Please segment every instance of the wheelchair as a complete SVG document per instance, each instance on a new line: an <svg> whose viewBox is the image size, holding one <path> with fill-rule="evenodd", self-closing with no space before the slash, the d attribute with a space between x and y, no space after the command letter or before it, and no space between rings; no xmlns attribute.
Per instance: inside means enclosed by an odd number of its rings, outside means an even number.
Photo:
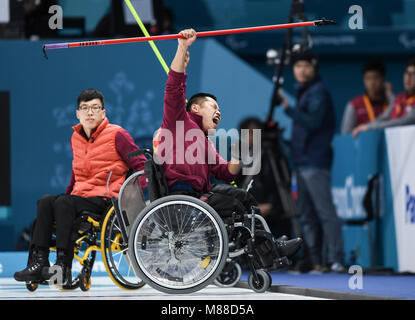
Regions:
<svg viewBox="0 0 415 320"><path fill-rule="evenodd" d="M288 265L289 261L287 257L270 257L260 253L261 249L266 251L273 242L267 241L272 236L264 219L258 214L259 209L255 207L248 213L240 214L234 213L232 217L224 218L220 217L214 209L205 202L198 198L186 195L168 195L168 187L161 168L153 160L152 150L144 149L129 154L130 157L143 154L150 156L145 165L145 172L148 184L150 203L143 208L135 218L128 234L124 231L124 238L128 240L128 249L130 262L135 274L153 288L164 293L177 294L185 294L195 292L202 289L211 283L215 283L222 287L234 286L240 279L242 273L240 265L233 260L237 257L245 256L251 273L248 279L248 285L254 291L259 293L264 292L270 287L272 280L268 270Z"/></svg>
<svg viewBox="0 0 415 320"><path fill-rule="evenodd" d="M235 258L246 257L251 273L248 278L248 285L254 291L259 293L264 292L270 287L272 280L268 270L288 265L290 261L285 257L267 259L266 255L258 253L263 246L270 250L267 235L271 234L265 220L257 214L258 208L252 208L250 213L239 214L235 213L231 217L223 218L207 203L195 197L184 195L169 195L168 188L162 169L153 159L153 153L148 148L129 153L129 158L145 154L150 158L145 162L145 169L129 176L121 187L118 199L112 198L110 207L104 215L85 211L76 220L73 231L74 257L81 265L81 271L71 282L60 287L64 290L80 289L87 292L91 287L91 275L97 251L101 252L105 268L112 281L121 289L130 290L140 289L146 284L161 292L173 294L185 294L198 291L212 283L222 287L233 287L241 278L242 270ZM144 173L148 184L148 200L145 199L138 180ZM27 289L34 292L40 284L50 285L50 281L32 282L26 282ZM31 249L28 260L29 265L34 253ZM51 250L56 250L52 243Z"/></svg>
<svg viewBox="0 0 415 320"><path fill-rule="evenodd" d="M30 281L26 282L26 288L30 291L35 291L39 285L47 285L56 284L61 290L72 290L79 288L83 291L88 291L91 287L91 275L97 252L101 253L103 262L108 275L115 284L119 287L126 290L134 290L139 289L145 285L145 282L136 277L130 265L127 253L127 243L122 236L121 229L124 224L121 226L118 219L117 214L121 209L120 205L127 203L130 210L136 209L141 210L133 199L137 198L128 193L132 187L138 184L137 178L144 172L142 171L134 174L127 178L120 191L118 199L112 197L110 206L103 215L98 213L83 211L75 221L71 235L71 239L74 249L74 259L80 263L81 269L79 273L71 279L70 283L60 285L54 281L45 280L43 281ZM35 253L31 244L29 251L28 266L34 257ZM50 251L56 251L55 242L55 235L53 233Z"/></svg>

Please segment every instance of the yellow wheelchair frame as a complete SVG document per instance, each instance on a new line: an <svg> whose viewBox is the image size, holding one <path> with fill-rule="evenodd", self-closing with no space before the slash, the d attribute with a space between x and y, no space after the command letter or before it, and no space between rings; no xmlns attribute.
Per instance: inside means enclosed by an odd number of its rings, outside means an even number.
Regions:
<svg viewBox="0 0 415 320"><path fill-rule="evenodd" d="M127 254L127 243L123 239L117 219L114 205L117 205L117 201L112 199L113 204L107 211L103 220L89 216L85 216L83 222L87 229L85 231L77 230L77 238L74 243L74 258L79 262L82 267L81 272L68 284L58 287L63 290L72 290L79 287L82 291L88 291L91 287L91 276L92 270L95 260L96 253L100 250L106 271L111 280L120 288L126 290L134 290L139 289L145 285L144 281L140 280L133 274L134 280L127 279L121 274L115 261L112 255L118 255L122 254L124 259L126 259L128 268L128 273L133 272L129 265ZM34 291L38 288L39 284L50 284L46 281L38 282L31 281L26 283L26 286L29 291ZM51 247L50 251L56 251L56 247ZM88 246L83 250L84 243Z"/></svg>

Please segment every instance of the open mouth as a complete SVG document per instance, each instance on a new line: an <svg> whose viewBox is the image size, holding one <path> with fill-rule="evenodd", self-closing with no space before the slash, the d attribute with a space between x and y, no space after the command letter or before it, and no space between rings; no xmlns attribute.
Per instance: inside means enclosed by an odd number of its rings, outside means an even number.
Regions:
<svg viewBox="0 0 415 320"><path fill-rule="evenodd" d="M216 123L214 124L218 125L220 121L220 117L214 117L212 121L214 122L212 123Z"/></svg>

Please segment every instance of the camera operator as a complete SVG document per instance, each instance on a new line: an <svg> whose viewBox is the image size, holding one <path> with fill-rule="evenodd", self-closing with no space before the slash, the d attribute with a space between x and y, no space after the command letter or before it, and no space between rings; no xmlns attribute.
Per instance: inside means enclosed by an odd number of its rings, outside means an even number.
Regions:
<svg viewBox="0 0 415 320"><path fill-rule="evenodd" d="M343 253L342 224L336 213L332 198L330 169L332 162L332 151L331 144L335 128L334 108L330 93L324 85L318 71L318 59L311 51L304 51L293 56L293 71L296 81L297 97L297 103L296 107L290 107L287 98L280 91L280 96L285 112L293 121L291 148L292 159L296 170L298 193L298 208L301 216L304 238L309 249L312 267L316 271L327 271L327 267L323 263L322 258L323 238L326 242L327 254L327 265L332 272L344 272Z"/></svg>
<svg viewBox="0 0 415 320"><path fill-rule="evenodd" d="M254 180L250 192L258 202L258 206L272 233L277 237L284 235L291 237L291 223L288 217L284 213L277 184L270 161L277 163L278 160L273 153L273 159L268 159L268 156L259 154L261 158L261 169L257 175L253 176L243 176L241 171L235 179L236 184L240 187L245 188L252 178ZM263 128L263 124L259 118L255 117L247 117L240 122L239 127L239 131L245 130L246 136L242 137L248 141L250 156L253 156L253 130L258 130ZM280 143L277 136L270 141L270 143L275 144Z"/></svg>

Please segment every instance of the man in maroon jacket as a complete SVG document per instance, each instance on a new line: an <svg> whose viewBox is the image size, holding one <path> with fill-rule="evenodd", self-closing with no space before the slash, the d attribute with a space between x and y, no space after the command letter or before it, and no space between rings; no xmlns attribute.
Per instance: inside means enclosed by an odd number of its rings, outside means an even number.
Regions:
<svg viewBox="0 0 415 320"><path fill-rule="evenodd" d="M200 93L192 96L186 104L186 83L187 75L185 71L189 61L189 54L188 49L196 39L196 33L192 28L179 32L185 38L179 38L176 54L171 64L165 89L163 121L161 126L153 141L156 158L162 167L168 184L170 194L187 194L199 198L203 197L222 217L231 215L233 211L251 212L251 208L257 206L256 200L246 191L228 184L211 185L211 176L224 182L232 182L241 168L240 153L232 155L231 161L224 160L217 152L214 145L206 136L216 129L221 119L220 109L214 94ZM301 245L302 240L298 238L286 241L284 237L275 240L281 256L289 256L295 253Z"/></svg>

